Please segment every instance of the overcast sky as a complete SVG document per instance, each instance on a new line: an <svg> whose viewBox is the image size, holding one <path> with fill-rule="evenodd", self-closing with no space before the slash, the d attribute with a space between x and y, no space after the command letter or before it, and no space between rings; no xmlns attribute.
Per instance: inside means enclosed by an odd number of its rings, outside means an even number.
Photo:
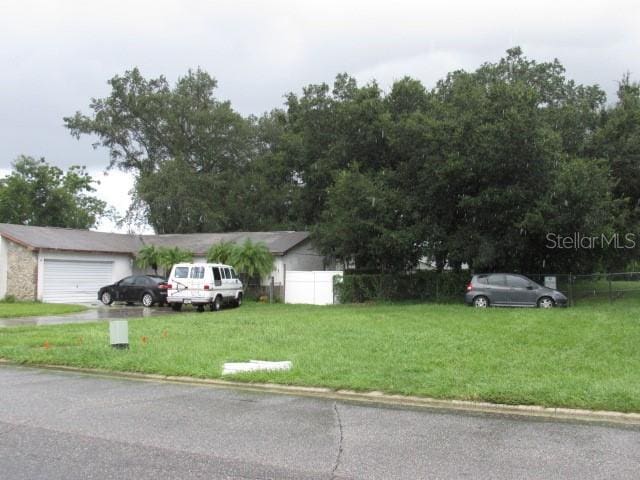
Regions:
<svg viewBox="0 0 640 480"><path fill-rule="evenodd" d="M619 78L629 70L634 80L640 80L640 2L634 1L461 1L280 1L118 1L58 1L0 0L0 174L6 173L19 153L47 159L51 163L64 168L72 164L85 164L102 182L98 194L121 211L126 210L131 180L122 172L101 173L108 164L108 152L91 148L91 139L74 140L63 126L62 118L79 110L88 113L89 99L108 95L107 79L137 65L147 78L163 74L172 82L191 68L202 67L219 80L218 97L230 100L234 108L244 115L259 114L283 104L283 95L310 83L331 82L338 72L348 72L364 83L375 78L385 90L405 74L421 80L428 88L453 69L476 69L482 62L498 60L507 48L520 44L527 56L542 61L558 58L567 69L567 75L580 83L600 85L613 100Z"/></svg>

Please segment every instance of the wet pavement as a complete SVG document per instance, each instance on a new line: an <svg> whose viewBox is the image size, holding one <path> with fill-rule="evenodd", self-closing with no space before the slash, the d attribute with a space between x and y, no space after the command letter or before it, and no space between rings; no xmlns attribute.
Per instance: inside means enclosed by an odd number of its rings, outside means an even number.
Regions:
<svg viewBox="0 0 640 480"><path fill-rule="evenodd" d="M117 305L109 306L99 306L91 305L86 311L75 313L60 315L43 316L10 318L0 318L0 328L5 327L20 326L43 325L48 325L72 323L81 323L107 321L117 319L126 319L150 317L163 315L174 313L171 308L165 307L150 307Z"/></svg>

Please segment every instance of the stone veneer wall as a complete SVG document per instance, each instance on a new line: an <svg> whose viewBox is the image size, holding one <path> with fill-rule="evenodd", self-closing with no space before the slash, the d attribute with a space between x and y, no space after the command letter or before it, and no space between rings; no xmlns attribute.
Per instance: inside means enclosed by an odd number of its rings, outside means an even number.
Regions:
<svg viewBox="0 0 640 480"><path fill-rule="evenodd" d="M36 300L37 271L37 253L29 250L11 241L7 241L7 285L6 296L13 296L17 299L22 300Z"/></svg>

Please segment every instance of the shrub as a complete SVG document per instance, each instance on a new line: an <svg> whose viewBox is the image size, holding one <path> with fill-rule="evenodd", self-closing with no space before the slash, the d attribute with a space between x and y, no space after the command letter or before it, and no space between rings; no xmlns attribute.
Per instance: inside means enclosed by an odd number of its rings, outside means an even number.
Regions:
<svg viewBox="0 0 640 480"><path fill-rule="evenodd" d="M237 248L233 242L223 242L218 244L211 246L207 253L207 262L211 263L215 263L228 264L230 260L235 254Z"/></svg>
<svg viewBox="0 0 640 480"><path fill-rule="evenodd" d="M337 293L342 303L358 303L375 300L382 301L414 300L429 301L441 301L461 298L471 277L471 272L452 272L421 271L409 274L345 274L341 282L336 284Z"/></svg>
<svg viewBox="0 0 640 480"><path fill-rule="evenodd" d="M190 252L177 247L170 248L168 247L159 247L157 252L158 256L158 264L165 269L165 277L168 276L173 266L178 263L187 262L191 262L193 258L193 254Z"/></svg>
<svg viewBox="0 0 640 480"><path fill-rule="evenodd" d="M155 274L158 275L158 266L160 263L160 256L162 251L153 245L147 245L141 248L136 256L135 261L136 265L144 269L149 268L153 269Z"/></svg>
<svg viewBox="0 0 640 480"><path fill-rule="evenodd" d="M244 278L245 285L247 285L249 280L254 279L260 280L269 274L273 269L273 258L267 246L261 242L254 243L248 238L244 243L235 247L232 251L228 260L234 267Z"/></svg>

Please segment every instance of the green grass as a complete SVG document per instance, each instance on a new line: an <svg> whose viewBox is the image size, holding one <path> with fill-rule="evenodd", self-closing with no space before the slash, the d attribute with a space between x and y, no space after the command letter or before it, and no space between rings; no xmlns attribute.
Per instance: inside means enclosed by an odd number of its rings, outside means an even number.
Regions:
<svg viewBox="0 0 640 480"><path fill-rule="evenodd" d="M479 310L460 305L411 304L353 305L327 307L245 304L242 308L213 313L187 313L129 321L130 351L117 351L109 347L108 325L103 323L11 328L0 329L0 357L26 363L55 364L209 378L219 378L223 362L254 359L294 361L292 371L236 375L236 380L381 391L393 393L517 404L533 404L640 412L640 301L623 300L613 304L597 303L566 309L497 309Z"/></svg>
<svg viewBox="0 0 640 480"><path fill-rule="evenodd" d="M86 307L78 305L44 303L36 302L0 302L0 318L10 318L31 316L52 315L56 315L77 312L86 310Z"/></svg>

